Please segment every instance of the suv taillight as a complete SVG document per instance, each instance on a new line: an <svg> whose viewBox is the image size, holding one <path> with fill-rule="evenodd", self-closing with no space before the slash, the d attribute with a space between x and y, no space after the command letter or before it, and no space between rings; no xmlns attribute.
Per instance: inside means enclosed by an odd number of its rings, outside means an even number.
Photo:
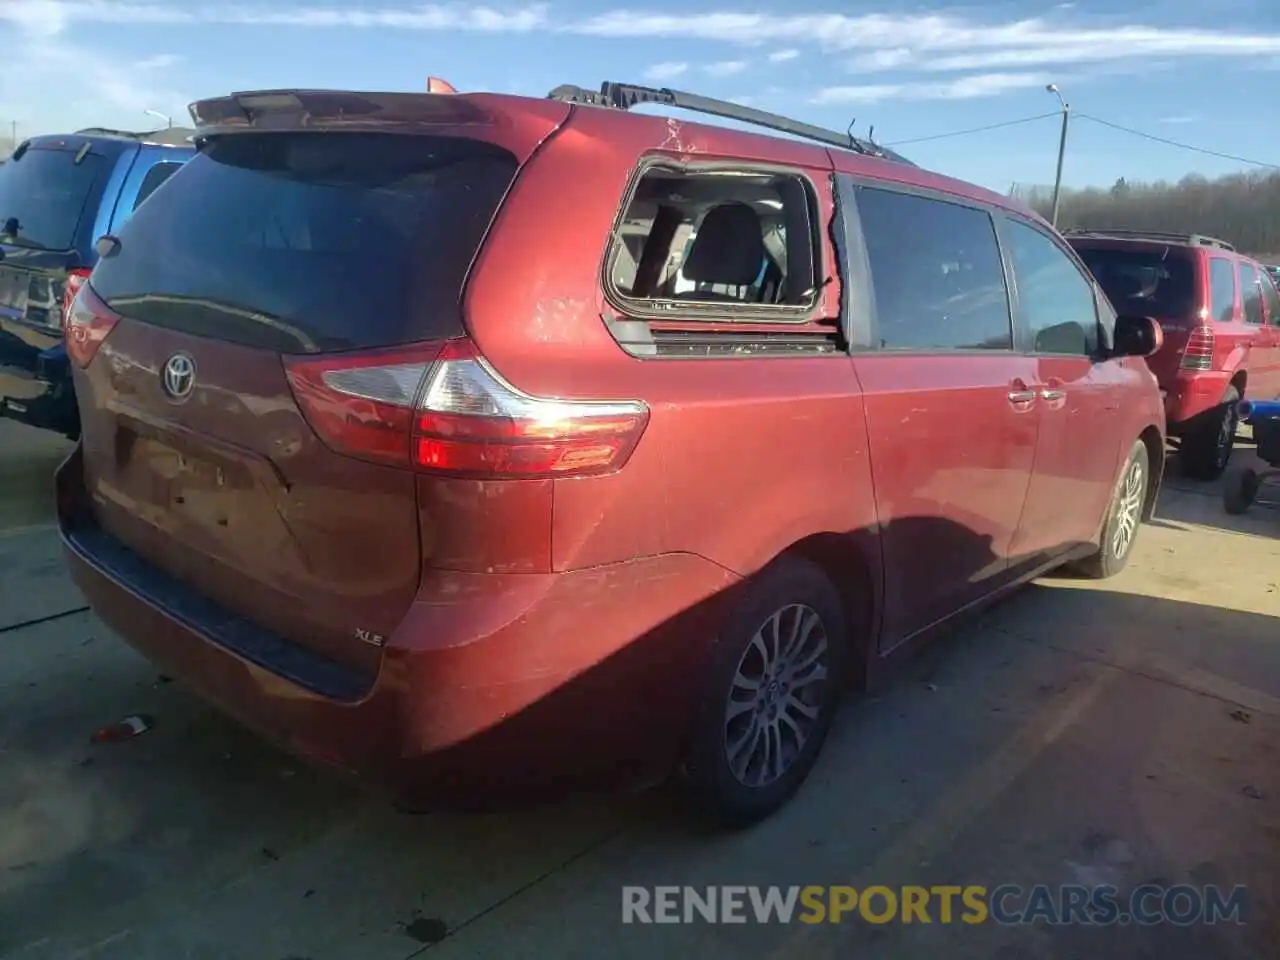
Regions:
<svg viewBox="0 0 1280 960"><path fill-rule="evenodd" d="M401 349L322 357L287 357L284 362L294 393L312 427L331 448L360 458L412 467L419 470L488 479L543 478L594 475L611 472L625 464L648 423L648 407L641 401L573 401L531 397L517 390L494 371L467 339Z"/></svg>
<svg viewBox="0 0 1280 960"><path fill-rule="evenodd" d="M82 281L76 296L65 312L64 339L68 356L81 368L87 367L96 355L103 342L119 321L120 317L103 302L88 284Z"/></svg>
<svg viewBox="0 0 1280 960"><path fill-rule="evenodd" d="M1181 359L1181 368L1185 370L1211 370L1213 366L1213 361L1215 342L1215 336L1213 328L1209 326L1199 326L1192 331L1188 340Z"/></svg>
<svg viewBox="0 0 1280 960"><path fill-rule="evenodd" d="M67 326L71 310L76 297L90 275L91 270L84 268L70 270L64 283L60 321L64 331Z"/></svg>

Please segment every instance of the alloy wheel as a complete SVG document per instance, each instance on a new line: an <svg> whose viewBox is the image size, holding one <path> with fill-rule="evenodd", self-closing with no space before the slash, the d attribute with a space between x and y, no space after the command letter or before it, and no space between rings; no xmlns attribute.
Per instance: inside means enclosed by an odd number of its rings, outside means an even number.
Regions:
<svg viewBox="0 0 1280 960"><path fill-rule="evenodd" d="M1129 466L1122 484L1116 510L1116 519L1111 546L1113 555L1118 558L1123 558L1133 544L1141 518L1146 486L1144 465L1135 459Z"/></svg>
<svg viewBox="0 0 1280 960"><path fill-rule="evenodd" d="M821 617L813 608L803 604L790 604L775 611L754 633L741 658L731 683L724 719L724 755L731 773L742 785L759 788L779 780L794 763L820 723L830 670L829 638Z"/></svg>

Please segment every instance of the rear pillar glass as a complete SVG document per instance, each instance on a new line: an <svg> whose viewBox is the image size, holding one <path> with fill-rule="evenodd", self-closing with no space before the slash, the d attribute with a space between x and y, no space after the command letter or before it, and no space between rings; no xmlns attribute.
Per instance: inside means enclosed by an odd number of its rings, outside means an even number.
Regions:
<svg viewBox="0 0 1280 960"><path fill-rule="evenodd" d="M128 318L193 334L289 353L377 347L462 334L460 298L468 269L519 164L511 154L485 142L467 139L393 134L310 132L232 135L212 141L139 208L122 231L120 253L99 263L91 284L108 305Z"/></svg>

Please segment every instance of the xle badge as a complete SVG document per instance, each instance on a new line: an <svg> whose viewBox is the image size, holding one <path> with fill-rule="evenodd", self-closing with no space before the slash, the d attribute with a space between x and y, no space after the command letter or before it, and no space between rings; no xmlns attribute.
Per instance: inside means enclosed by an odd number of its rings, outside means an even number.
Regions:
<svg viewBox="0 0 1280 960"><path fill-rule="evenodd" d="M357 628L355 632L357 639L361 642L378 647L385 646L385 638L380 634L365 629Z"/></svg>

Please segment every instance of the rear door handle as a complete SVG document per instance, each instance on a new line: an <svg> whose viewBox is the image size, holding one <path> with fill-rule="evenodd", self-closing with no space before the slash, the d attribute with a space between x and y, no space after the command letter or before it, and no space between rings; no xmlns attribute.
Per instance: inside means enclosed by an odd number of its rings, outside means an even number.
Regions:
<svg viewBox="0 0 1280 960"><path fill-rule="evenodd" d="M1046 401L1055 401L1063 399L1066 395L1065 391L1056 389L1042 389L1039 396Z"/></svg>
<svg viewBox="0 0 1280 960"><path fill-rule="evenodd" d="M1008 398L1011 403L1029 403L1034 401L1037 395L1034 390L1015 390L1008 393Z"/></svg>

